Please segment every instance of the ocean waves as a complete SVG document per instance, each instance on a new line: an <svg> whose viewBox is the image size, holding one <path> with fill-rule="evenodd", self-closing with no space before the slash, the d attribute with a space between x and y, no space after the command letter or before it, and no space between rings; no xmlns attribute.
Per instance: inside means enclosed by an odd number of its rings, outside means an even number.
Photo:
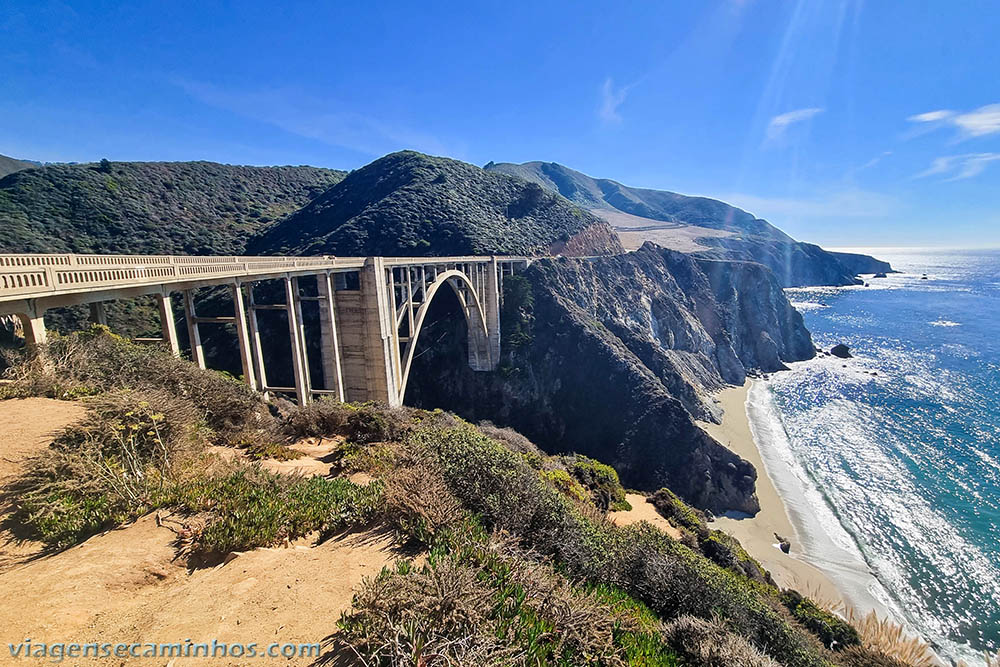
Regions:
<svg viewBox="0 0 1000 667"><path fill-rule="evenodd" d="M833 554L825 568L837 579L846 560L859 559L875 576L865 589L948 657L973 657L978 649L1000 647L1000 375L996 361L1000 356L1000 305L995 290L980 289L984 281L997 276L1000 256L978 254L974 257L933 258L926 263L944 278L930 291L915 265L888 291L838 290L795 296L819 305L802 310L819 346L847 342L857 358L846 361L824 357L795 365L790 373L777 374L752 395L748 408L770 475L787 478L778 491L791 497L806 537L806 557L820 566ZM769 399L775 414L767 415Z"/></svg>

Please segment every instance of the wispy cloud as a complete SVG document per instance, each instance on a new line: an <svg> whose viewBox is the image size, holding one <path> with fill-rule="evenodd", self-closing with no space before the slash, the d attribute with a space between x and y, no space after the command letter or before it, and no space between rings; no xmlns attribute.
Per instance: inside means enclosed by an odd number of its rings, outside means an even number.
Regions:
<svg viewBox="0 0 1000 667"><path fill-rule="evenodd" d="M935 110L908 117L907 120L914 123L940 127L951 126L959 130L961 138L968 138L985 136L1000 133L1000 104L989 104L967 112L959 112L948 110Z"/></svg>
<svg viewBox="0 0 1000 667"><path fill-rule="evenodd" d="M463 151L453 146L449 147L432 135L409 128L395 122L380 119L353 109L332 100L322 99L296 89L275 87L252 90L241 90L223 87L208 83L178 79L175 84L202 103L259 121L269 123L293 134L374 156L406 148L434 154L460 155Z"/></svg>
<svg viewBox="0 0 1000 667"><path fill-rule="evenodd" d="M598 115L601 120L607 123L620 123L622 118L619 112L619 108L625 101L627 96L634 84L627 85L616 88L612 78L608 76L605 80L601 88L601 101L598 111Z"/></svg>
<svg viewBox="0 0 1000 667"><path fill-rule="evenodd" d="M983 172L990 163L1000 160L1000 153L973 153L961 155L937 157L928 169L918 174L913 178L923 178L935 175L950 175L950 177L943 180L950 181L962 180L974 177Z"/></svg>
<svg viewBox="0 0 1000 667"><path fill-rule="evenodd" d="M769 121L766 132L767 139L772 141L781 138L785 133L788 127L794 124L806 121L824 111L824 109L814 107L794 110L774 116Z"/></svg>

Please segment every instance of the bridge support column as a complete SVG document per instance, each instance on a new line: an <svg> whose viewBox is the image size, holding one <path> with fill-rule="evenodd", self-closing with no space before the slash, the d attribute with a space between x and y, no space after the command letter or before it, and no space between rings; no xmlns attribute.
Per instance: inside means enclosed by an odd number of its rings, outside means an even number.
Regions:
<svg viewBox="0 0 1000 667"><path fill-rule="evenodd" d="M47 342L47 335L44 320L44 311L40 313L36 311L29 313L19 313L18 316L21 322L25 341L26 348L33 351Z"/></svg>
<svg viewBox="0 0 1000 667"><path fill-rule="evenodd" d="M255 378L257 383L254 388L267 395L267 381L264 363L262 345L262 340L257 315L257 307L254 295L254 283L248 283L249 318L249 330L253 351L253 358L255 366Z"/></svg>
<svg viewBox="0 0 1000 667"><path fill-rule="evenodd" d="M302 320L302 312L297 279L289 277L284 278L286 297L286 309L291 343L294 379L297 399L300 406L307 405L311 398L311 391Z"/></svg>
<svg viewBox="0 0 1000 667"><path fill-rule="evenodd" d="M499 363L501 339L500 330L500 294L499 273L500 269L497 257L492 255L490 263L486 267L487 274L484 288L485 292L484 307L487 330L488 340L490 370L495 370Z"/></svg>
<svg viewBox="0 0 1000 667"><path fill-rule="evenodd" d="M160 316L162 337L169 347L173 356L180 356L180 351L172 305L170 299L169 292L165 291L156 295L156 297Z"/></svg>
<svg viewBox="0 0 1000 667"><path fill-rule="evenodd" d="M193 290L189 289L183 291L183 299L185 316L189 337L191 352L191 360L197 364L200 368L205 369L206 365L205 359L194 302L194 295Z"/></svg>
<svg viewBox="0 0 1000 667"><path fill-rule="evenodd" d="M240 352L244 380L252 389L257 386L253 361L253 355L251 351L251 339L247 323L246 312L241 284L238 282L230 286L234 309L235 324Z"/></svg>
<svg viewBox="0 0 1000 667"><path fill-rule="evenodd" d="M383 257L367 257L360 274L362 320L364 327L364 360L368 399L384 402L394 407L400 406L402 402L396 379L398 369L400 365L398 347L394 346L395 334L395 314L391 309Z"/></svg>
<svg viewBox="0 0 1000 667"><path fill-rule="evenodd" d="M344 401L345 397L341 357L336 320L335 288L330 273L325 273L317 276L317 282L319 298L321 346L322 363L325 389L335 391L336 400Z"/></svg>
<svg viewBox="0 0 1000 667"><path fill-rule="evenodd" d="M105 304L102 300L97 302L91 302L89 305L90 314L89 318L90 322L108 327L108 323Z"/></svg>

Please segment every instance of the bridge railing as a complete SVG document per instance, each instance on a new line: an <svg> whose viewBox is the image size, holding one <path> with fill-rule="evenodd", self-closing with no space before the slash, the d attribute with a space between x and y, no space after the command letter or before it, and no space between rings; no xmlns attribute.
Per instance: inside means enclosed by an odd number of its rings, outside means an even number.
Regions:
<svg viewBox="0 0 1000 667"><path fill-rule="evenodd" d="M12 254L0 254L0 301L48 296L61 293L164 283L178 283L254 276L314 269L318 272L333 270L347 271L359 269L365 261L362 257L189 256L154 255ZM385 266L466 264L489 262L492 258L481 256L459 257L405 257L385 258ZM498 257L504 263L527 261L524 257Z"/></svg>
<svg viewBox="0 0 1000 667"><path fill-rule="evenodd" d="M337 259L331 256L308 258L288 258L257 256L190 256L144 255L12 254L0 255L0 299L95 288L157 283L251 275L258 273L307 269L327 270L337 267Z"/></svg>

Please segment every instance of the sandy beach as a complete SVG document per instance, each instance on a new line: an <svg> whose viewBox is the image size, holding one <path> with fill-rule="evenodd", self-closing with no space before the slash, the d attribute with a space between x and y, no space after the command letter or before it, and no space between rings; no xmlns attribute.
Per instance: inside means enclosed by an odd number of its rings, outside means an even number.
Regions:
<svg viewBox="0 0 1000 667"><path fill-rule="evenodd" d="M758 471L757 490L761 511L751 518L718 517L711 526L723 530L739 540L746 550L770 571L777 584L783 588L793 588L813 597L833 601L843 600L843 596L830 578L818 568L795 557L801 541L784 504L768 474L752 435L745 407L751 380L743 386L727 388L715 396L724 410L723 424L699 423L705 430L735 453L753 464ZM791 541L791 554L785 554L778 547L775 532Z"/></svg>

